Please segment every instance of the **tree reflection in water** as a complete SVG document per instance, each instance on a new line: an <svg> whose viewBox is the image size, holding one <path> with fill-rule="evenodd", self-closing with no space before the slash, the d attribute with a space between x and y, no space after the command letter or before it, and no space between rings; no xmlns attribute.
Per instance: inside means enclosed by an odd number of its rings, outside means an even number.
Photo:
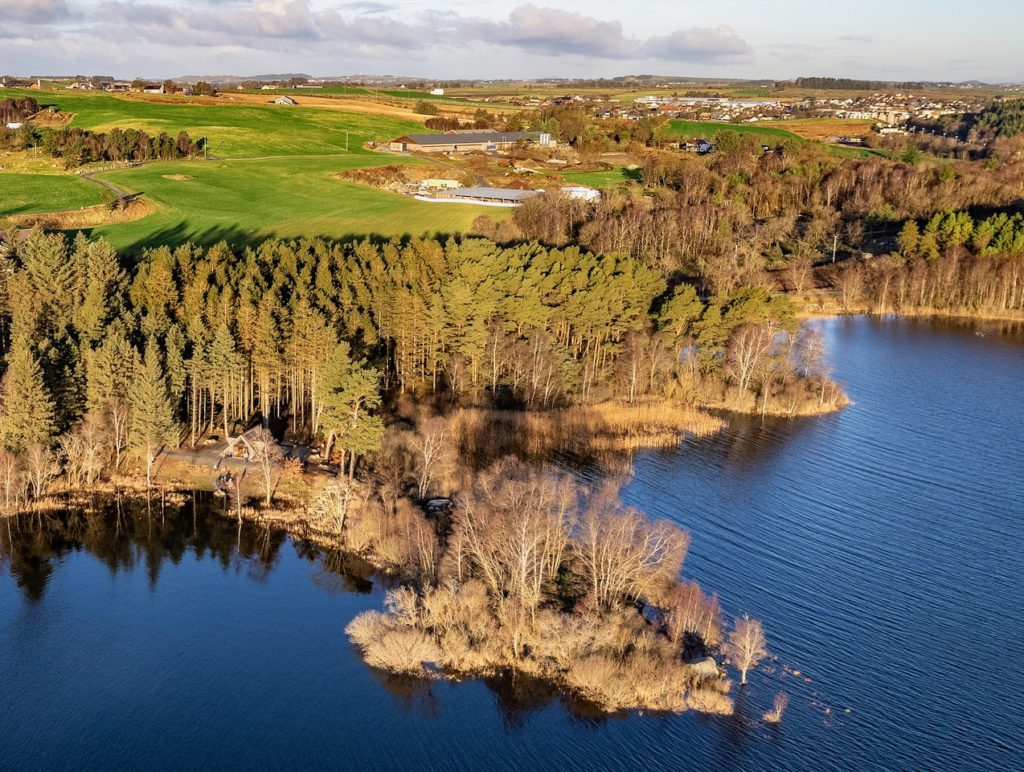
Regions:
<svg viewBox="0 0 1024 772"><path fill-rule="evenodd" d="M233 521L221 516L212 502L197 494L183 505L149 506L145 500L113 497L88 511L79 508L13 517L0 532L0 559L27 597L36 601L42 599L55 567L68 553L85 551L100 561L113 574L144 568L151 586L155 588L165 561L177 565L188 553L215 560L225 569L244 570L248 579L263 582L278 561L280 549L287 539L283 531Z"/></svg>

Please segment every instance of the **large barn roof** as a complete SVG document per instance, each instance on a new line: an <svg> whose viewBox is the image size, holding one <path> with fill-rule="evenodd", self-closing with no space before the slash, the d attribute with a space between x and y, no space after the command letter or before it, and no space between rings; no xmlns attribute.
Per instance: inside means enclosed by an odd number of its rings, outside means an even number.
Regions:
<svg viewBox="0 0 1024 772"><path fill-rule="evenodd" d="M453 132L445 134L415 134L405 135L397 140L420 145L444 145L465 143L470 144L493 142L513 142L525 140L539 141L541 132L515 131L508 132Z"/></svg>
<svg viewBox="0 0 1024 772"><path fill-rule="evenodd" d="M485 200L492 199L496 200L519 201L539 195L544 191L488 187L472 187L456 189L448 192L451 196L462 198L473 198Z"/></svg>

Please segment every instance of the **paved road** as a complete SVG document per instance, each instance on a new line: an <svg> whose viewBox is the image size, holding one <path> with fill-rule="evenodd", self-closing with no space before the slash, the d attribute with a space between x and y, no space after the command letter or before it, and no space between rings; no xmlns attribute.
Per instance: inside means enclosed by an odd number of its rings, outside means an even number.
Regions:
<svg viewBox="0 0 1024 772"><path fill-rule="evenodd" d="M92 172L82 172L79 177L100 185L108 190L115 195L118 199L123 201L138 197L140 194L131 194L115 185L107 181L95 177Z"/></svg>

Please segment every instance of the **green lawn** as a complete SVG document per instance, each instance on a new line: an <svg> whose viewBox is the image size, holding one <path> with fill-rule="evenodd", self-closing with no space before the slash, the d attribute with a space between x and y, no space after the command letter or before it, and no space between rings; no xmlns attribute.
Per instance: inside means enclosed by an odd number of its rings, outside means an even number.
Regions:
<svg viewBox="0 0 1024 772"><path fill-rule="evenodd" d="M143 129L151 133L163 131L173 135L184 129L194 138L208 137L210 154L220 157L254 157L272 155L311 155L343 152L346 140L345 131L349 132L349 147L352 152L361 152L361 144L370 139L389 139L411 131L425 131L421 123L383 116L312 107L292 107L273 105L233 105L229 102L213 105L150 101L96 93L0 90L0 98L8 96L32 96L42 105L56 105L62 112L73 113L72 126L102 131L117 127Z"/></svg>
<svg viewBox="0 0 1024 772"><path fill-rule="evenodd" d="M362 150L364 140L394 137L411 130L423 130L420 124L388 117L318 108L272 106L200 105L133 100L104 94L22 92L74 114L71 125L103 131L116 126L174 133L184 129L194 137L209 136L212 159L155 163L138 168L104 172L97 175L130 192L142 193L157 211L141 220L95 228L93 234L104 236L120 249L131 250L163 243L232 241L246 244L269 237L340 237L368 234L395 236L464 232L481 213L498 220L508 216L508 210L473 206L432 204L365 186L341 181L333 176L344 169L416 161ZM102 188L72 175L0 175L0 214L69 209L105 201ZM350 131L349 152L344 151L345 131Z"/></svg>
<svg viewBox="0 0 1024 772"><path fill-rule="evenodd" d="M0 217L23 214L60 211L97 205L111 200L112 196L100 186L74 175L14 174L0 174Z"/></svg>
<svg viewBox="0 0 1024 772"><path fill-rule="evenodd" d="M713 139L715 134L722 131L734 131L740 134L748 134L755 135L767 141L774 141L791 140L799 142L807 141L792 132L773 126L754 123L735 124L719 122L675 119L668 121L665 131L665 136L684 138L700 138Z"/></svg>
<svg viewBox="0 0 1024 772"><path fill-rule="evenodd" d="M639 182L643 179L640 169L628 169L622 166L612 170L588 172L566 172L561 175L567 183L583 185L603 189L613 187L631 181Z"/></svg>
<svg viewBox="0 0 1024 772"><path fill-rule="evenodd" d="M339 156L250 161L240 160L153 163L137 169L120 170L99 175L130 191L141 192L159 208L157 212L136 222L106 226L93 230L121 249L131 251L146 246L186 242L211 243L224 239L240 244L251 243L269 237L342 237L367 234L395 236L464 232L481 213L498 220L508 216L508 210L474 206L424 203L402 195L336 179L334 175L347 168L397 162L393 157ZM169 179L164 175L184 175L193 179Z"/></svg>

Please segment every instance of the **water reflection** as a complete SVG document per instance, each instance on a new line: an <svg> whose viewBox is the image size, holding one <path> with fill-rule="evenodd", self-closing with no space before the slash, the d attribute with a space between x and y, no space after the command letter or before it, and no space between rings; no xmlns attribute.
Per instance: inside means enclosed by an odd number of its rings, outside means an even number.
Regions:
<svg viewBox="0 0 1024 772"><path fill-rule="evenodd" d="M10 518L0 533L0 559L7 564L16 585L33 601L43 600L48 581L68 553L86 551L100 561L112 575L142 568L155 591L165 560L177 566L188 553L215 560L225 569L243 570L252 581L263 582L275 566L286 537L285 532L235 522L211 512L209 504L197 496L184 505L170 505L156 509L143 500L116 497L94 510L75 509Z"/></svg>

